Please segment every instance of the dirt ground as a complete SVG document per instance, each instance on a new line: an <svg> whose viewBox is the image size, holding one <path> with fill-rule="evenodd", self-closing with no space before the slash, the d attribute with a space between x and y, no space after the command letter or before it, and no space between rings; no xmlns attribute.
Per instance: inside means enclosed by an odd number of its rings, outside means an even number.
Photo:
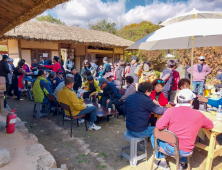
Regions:
<svg viewBox="0 0 222 170"><path fill-rule="evenodd" d="M20 101L18 101L11 98L7 100L9 105L12 109L16 108L17 114L20 119L26 122L26 126L29 130L29 132L34 134L42 145L53 155L57 162L58 168L62 164L67 164L68 170L115 170L119 169L126 170L149 170L150 168L152 149L151 143L148 144L148 161L143 160L138 162L137 167L130 167L128 159L122 158L120 160L120 152L123 133L126 131L125 121L121 118L117 119L112 117L107 124L106 119L101 120L99 125L103 128L98 131L86 131L84 124L77 128L75 121L73 125L73 138L70 138L70 122L67 120L62 128L62 116L59 116L59 124L56 124L56 117L52 115L50 120L47 118L42 118L39 120L33 117L34 102L27 99ZM197 148L195 148L191 160L191 166L193 170L205 170L207 152ZM216 157L213 162L213 170L222 170L221 157ZM175 159L169 158L171 169L175 169Z"/></svg>

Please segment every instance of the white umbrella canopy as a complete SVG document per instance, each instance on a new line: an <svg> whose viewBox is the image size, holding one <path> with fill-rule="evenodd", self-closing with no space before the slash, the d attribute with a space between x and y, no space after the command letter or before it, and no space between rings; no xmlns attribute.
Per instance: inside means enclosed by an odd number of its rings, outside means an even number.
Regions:
<svg viewBox="0 0 222 170"><path fill-rule="evenodd" d="M201 19L205 19L209 18L214 19L222 19L222 12L215 12L205 11L201 11L197 10L194 8L193 10L187 13L181 14L174 17L168 19L159 25L166 26L167 26L167 25L179 22L188 20L196 18Z"/></svg>
<svg viewBox="0 0 222 170"><path fill-rule="evenodd" d="M222 46L222 18L221 20L217 19L195 19L191 20L188 20L183 22L179 22L162 28L148 35L135 43L131 46L125 49L126 50L134 50L132 49L139 50L137 49L145 50L149 50L172 49L188 49L192 48L192 37L194 37L194 49L195 47L218 46Z"/></svg>
<svg viewBox="0 0 222 170"><path fill-rule="evenodd" d="M124 50L139 50L137 49L146 50L151 50L172 49L192 49L191 56L191 81L192 83L193 67L193 49L196 47L220 46L222 46L222 20L218 19L194 19L175 23L162 28L152 33L135 43L131 46ZM191 87L192 90L192 84Z"/></svg>

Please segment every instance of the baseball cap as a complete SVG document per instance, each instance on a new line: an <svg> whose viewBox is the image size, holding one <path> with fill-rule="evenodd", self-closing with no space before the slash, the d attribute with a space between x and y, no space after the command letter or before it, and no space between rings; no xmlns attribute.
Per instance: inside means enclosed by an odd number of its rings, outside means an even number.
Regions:
<svg viewBox="0 0 222 170"><path fill-rule="evenodd" d="M133 57L129 59L132 60L134 59L138 61L140 59L136 56L133 56Z"/></svg>
<svg viewBox="0 0 222 170"><path fill-rule="evenodd" d="M104 78L101 78L99 81L99 86L100 86L108 81Z"/></svg>
<svg viewBox="0 0 222 170"><path fill-rule="evenodd" d="M93 79L93 77L92 76L88 76L87 79L88 81L92 81Z"/></svg>
<svg viewBox="0 0 222 170"><path fill-rule="evenodd" d="M196 95L189 89L182 89L184 90L180 90L180 92L178 94L178 105L177 103L176 107L181 106L191 106L190 101L192 101L195 97L196 99Z"/></svg>
<svg viewBox="0 0 222 170"><path fill-rule="evenodd" d="M113 77L114 77L113 73L111 72L107 72L104 77L104 78Z"/></svg>
<svg viewBox="0 0 222 170"><path fill-rule="evenodd" d="M2 56L3 60L10 57L6 56L8 55L4 55Z"/></svg>
<svg viewBox="0 0 222 170"><path fill-rule="evenodd" d="M200 60L204 60L205 59L204 56L200 56L198 59Z"/></svg>
<svg viewBox="0 0 222 170"><path fill-rule="evenodd" d="M106 57L104 57L103 60L108 61L108 58Z"/></svg>
<svg viewBox="0 0 222 170"><path fill-rule="evenodd" d="M62 69L58 69L60 70L57 70L57 74L64 74L63 70Z"/></svg>

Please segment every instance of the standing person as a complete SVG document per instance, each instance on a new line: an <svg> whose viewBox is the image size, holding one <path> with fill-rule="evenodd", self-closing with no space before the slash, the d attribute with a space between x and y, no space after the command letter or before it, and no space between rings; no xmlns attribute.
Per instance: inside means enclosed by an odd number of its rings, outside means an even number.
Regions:
<svg viewBox="0 0 222 170"><path fill-rule="evenodd" d="M98 77L99 68L97 64L96 63L96 59L92 60L91 64L92 66L96 72L96 76L94 77Z"/></svg>
<svg viewBox="0 0 222 170"><path fill-rule="evenodd" d="M104 65L103 66L103 70L99 73L101 74L99 75L103 77L107 72L111 72L111 66L108 62L108 57L104 57L103 60Z"/></svg>
<svg viewBox="0 0 222 170"><path fill-rule="evenodd" d="M123 110L126 115L126 123L127 133L131 135L139 138L150 137L153 133L154 126L149 126L149 117L151 113L152 112L156 114L161 115L165 112L167 108L159 107L161 106L157 105L151 100L150 95L153 87L151 83L147 82L142 82L144 83L139 84L138 91L135 93L128 96L125 102Z"/></svg>
<svg viewBox="0 0 222 170"><path fill-rule="evenodd" d="M125 77L129 76L130 70L130 63L128 62L126 63L125 72Z"/></svg>
<svg viewBox="0 0 222 170"><path fill-rule="evenodd" d="M8 61L8 57L7 55L3 55L2 58L2 60L0 62L0 76L1 76L5 77L6 87L6 92L5 90L4 94L7 94L9 90L10 86L9 80L8 77L8 73L9 73L13 72L9 70L8 62L6 61Z"/></svg>
<svg viewBox="0 0 222 170"><path fill-rule="evenodd" d="M222 83L222 69L218 69L217 71L217 75L215 79L210 83L208 84L211 84L216 83L219 79L221 82ZM221 87L222 89L222 84L218 84L214 84L214 86L216 90L214 91L219 92L220 92Z"/></svg>
<svg viewBox="0 0 222 170"><path fill-rule="evenodd" d="M178 89L179 91L178 84L180 80L180 76L179 72L175 70L177 68L177 64L176 62L176 66L172 69L173 79L172 89L169 95L170 95L170 102L172 103L176 103L174 102L175 100L175 99Z"/></svg>
<svg viewBox="0 0 222 170"><path fill-rule="evenodd" d="M120 99L120 100L115 102L115 104L116 108L119 113L119 115L123 115L125 121L125 113L123 111L123 106L128 96L136 92L135 83L133 83L134 81L132 77L131 76L127 76L126 79L126 89L125 93Z"/></svg>
<svg viewBox="0 0 222 170"><path fill-rule="evenodd" d="M205 64L204 65L205 58L202 56L200 56L198 60L198 64L193 65L193 80L192 84L193 86L193 90L195 93L197 89L197 94L199 95L203 95L203 88L206 78L207 75L211 73L211 70L209 66ZM191 74L191 66L187 71Z"/></svg>
<svg viewBox="0 0 222 170"><path fill-rule="evenodd" d="M123 83L125 79L125 71L124 67L125 65L125 61L124 60L120 60L119 63L119 65L116 69L116 82L117 80L121 87L122 87L124 83Z"/></svg>
<svg viewBox="0 0 222 170"><path fill-rule="evenodd" d="M73 88L76 93L80 87L81 89L82 83L82 79L80 75L79 76L79 72L78 74L77 71L75 67L72 67L71 70L71 72L74 77L74 84Z"/></svg>
<svg viewBox="0 0 222 170"><path fill-rule="evenodd" d="M190 79L190 75L191 76L189 72L187 71L191 66L191 62L190 60L188 64L185 68L185 78Z"/></svg>
<svg viewBox="0 0 222 170"><path fill-rule="evenodd" d="M167 63L167 68L163 70L163 74L161 78L165 83L165 84L162 91L163 92L165 97L169 100L170 100L169 97L169 93L171 92L172 88L173 80L173 76L172 69L174 69L176 65L176 62L173 60L168 60Z"/></svg>
<svg viewBox="0 0 222 170"><path fill-rule="evenodd" d="M13 96L12 92L13 88L12 80L14 68L12 68L13 63L13 59L9 58L8 60L8 64L10 72L9 74L8 72L8 78L9 82L10 86L9 84L9 89L7 94L10 96Z"/></svg>
<svg viewBox="0 0 222 170"><path fill-rule="evenodd" d="M58 70L61 69L61 66L58 61L59 61L59 58L56 56L54 56L53 60L53 64L55 65L44 65L45 69L46 68L52 69L53 72L57 73Z"/></svg>
<svg viewBox="0 0 222 170"><path fill-rule="evenodd" d="M98 130L102 128L100 126L96 126L94 123L97 119L97 108L94 106L87 107L84 103L83 99L78 99L76 93L71 90L74 85L74 79L71 77L66 77L65 80L65 85L62 90L61 89L58 93L58 100L59 104L61 102L67 105L69 105L71 112L71 117L78 116L85 114L90 114L90 119L89 130ZM65 114L68 116L70 116L68 111L66 110L65 109Z"/></svg>
<svg viewBox="0 0 222 170"><path fill-rule="evenodd" d="M204 114L199 111L191 109L194 96L193 92L189 89L184 89L179 92L178 97L178 104L174 107L169 109L163 114L162 118L157 121L156 126L157 130L164 130L165 128L176 135L178 139L180 159L179 170L187 169L187 156L192 154L195 144L198 133L201 128L210 129L214 128L213 122L207 118ZM158 167L162 169L168 169L170 168L167 162L163 153L157 151L155 155L154 164ZM164 142L165 141L158 140L158 147L161 147L167 155L175 155L175 147L169 144ZM151 141L153 148L155 148L154 135L151 136Z"/></svg>
<svg viewBox="0 0 222 170"><path fill-rule="evenodd" d="M13 73L13 81L14 91L14 95L17 96L17 100L22 100L21 97L21 92L23 88L22 80L25 74L26 75L32 74L34 73L30 72L29 73L24 71L23 68L23 67L25 63L23 60L20 60L17 67L15 69Z"/></svg>
<svg viewBox="0 0 222 170"><path fill-rule="evenodd" d="M24 64L23 69L24 70L26 71L24 72L30 72L30 69L28 65L27 64ZM27 62L23 59L21 60L25 62L23 63L25 63Z"/></svg>
<svg viewBox="0 0 222 170"><path fill-rule="evenodd" d="M33 59L33 63L31 64L31 68L32 72L37 71L38 67L39 67L38 63L36 59Z"/></svg>
<svg viewBox="0 0 222 170"><path fill-rule="evenodd" d="M87 70L91 72L92 76L95 77L96 76L96 72L94 68L91 66L90 62L86 62L85 64L84 62L84 66L81 71L81 78L82 76L84 83L87 79L85 75L85 73Z"/></svg>
<svg viewBox="0 0 222 170"><path fill-rule="evenodd" d="M136 75L140 77L139 79L139 83L146 82L148 82L152 83L157 77L156 75L151 68L151 63L146 61L144 62L143 62L138 66L137 67L135 71L134 72Z"/></svg>
<svg viewBox="0 0 222 170"><path fill-rule="evenodd" d="M70 57L67 57L66 66L65 64L66 69L71 70L71 69L73 66L73 64L71 60L70 61Z"/></svg>
<svg viewBox="0 0 222 170"><path fill-rule="evenodd" d="M105 78L101 78L99 81L99 85L101 90L103 90L103 93L99 94L99 95L103 97L101 98L100 102L102 105L102 106L106 107L107 103L108 104L108 108L112 108L112 104L116 104L114 103L119 100L122 97L118 90L115 86L114 84L110 83L109 84Z"/></svg>
<svg viewBox="0 0 222 170"><path fill-rule="evenodd" d="M138 88L139 76L135 74L135 71L138 65L139 58L137 56L133 56L131 59L131 64L129 76L133 77L135 85L136 85L136 90Z"/></svg>

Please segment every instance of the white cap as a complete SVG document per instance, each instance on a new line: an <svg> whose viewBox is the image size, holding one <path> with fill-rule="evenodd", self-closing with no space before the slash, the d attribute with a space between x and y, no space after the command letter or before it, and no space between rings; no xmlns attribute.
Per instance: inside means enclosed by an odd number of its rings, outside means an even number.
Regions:
<svg viewBox="0 0 222 170"><path fill-rule="evenodd" d="M198 59L200 60L204 60L205 59L204 56L200 56Z"/></svg>
<svg viewBox="0 0 222 170"><path fill-rule="evenodd" d="M182 89L184 90L180 90L180 93L179 91L177 98L178 96L178 103L180 103L176 105L176 107L181 106L191 106L191 104L189 102L195 98L197 96L189 89Z"/></svg>

